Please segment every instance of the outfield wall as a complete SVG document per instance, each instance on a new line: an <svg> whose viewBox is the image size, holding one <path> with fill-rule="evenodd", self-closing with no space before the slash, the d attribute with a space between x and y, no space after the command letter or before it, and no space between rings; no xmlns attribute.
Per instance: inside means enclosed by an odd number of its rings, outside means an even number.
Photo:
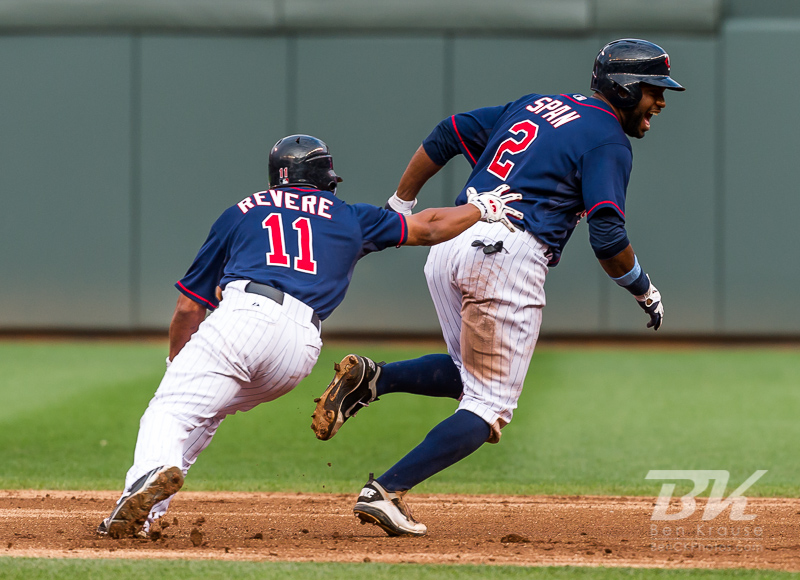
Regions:
<svg viewBox="0 0 800 580"><path fill-rule="evenodd" d="M800 280L796 265L800 234L792 219L800 204L792 168L796 157L794 135L800 114L792 102L800 84L795 56L800 48L800 9L780 0L764 1L760 12L743 0L674 2L647 14L634 0L539 2L534 23L519 15L501 25L497 17L479 34L470 31L485 14L455 9L456 1L415 3L419 22L385 3L274 1L284 18L256 25L254 13L267 2L231 2L251 10L247 27L215 2L92 2L40 2L22 2L0 1L0 190L4 206L0 214L0 329L79 329L128 330L166 328L177 296L172 284L184 273L216 216L229 205L266 186L266 157L270 146L282 135L307 131L328 141L345 181L339 194L348 201L382 204L393 190L411 154L438 120L456 111L509 101L528 92L587 91L593 55L607 40L642 35L670 51L674 75L689 90L667 95L667 107L645 139L634 143L634 166L627 206L630 239L664 296L667 315L663 333L800 335L800 310L792 300ZM324 325L325 331L435 333L438 327L422 274L426 249L406 248L366 257L357 268L348 299ZM592 334L644 332L645 318L630 296L607 279L591 253L582 223L548 280L544 332ZM453 163L426 187L419 207L450 204L468 173L466 162ZM287 14L302 6L318 15L289 22ZM347 17L340 32L322 24ZM460 13L449 27L445 14ZM221 13L234 21L214 21Z"/></svg>

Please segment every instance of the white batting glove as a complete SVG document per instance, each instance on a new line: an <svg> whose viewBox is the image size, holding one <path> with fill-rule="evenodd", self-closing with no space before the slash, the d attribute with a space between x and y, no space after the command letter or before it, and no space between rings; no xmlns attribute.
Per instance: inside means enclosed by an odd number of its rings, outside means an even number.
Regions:
<svg viewBox="0 0 800 580"><path fill-rule="evenodd" d="M656 331L661 327L664 315L664 309L660 292L656 288L651 282L649 288L645 294L635 297L641 308L649 315L651 320L647 325L648 328L652 328Z"/></svg>
<svg viewBox="0 0 800 580"><path fill-rule="evenodd" d="M509 215L518 219L522 219L524 215L520 211L507 207L506 204L514 201L518 201L522 199L522 195L518 193L504 193L510 189L510 186L504 184L489 192L479 193L474 187L470 187L466 190L468 202L478 208L481 212L481 221L492 223L500 222L504 225L512 232L516 232L517 228L512 224L508 218Z"/></svg>
<svg viewBox="0 0 800 580"><path fill-rule="evenodd" d="M411 215L413 209L417 203L417 199L409 201L404 200L398 197L396 191L389 199L384 207L386 209L390 209L396 212L407 216Z"/></svg>

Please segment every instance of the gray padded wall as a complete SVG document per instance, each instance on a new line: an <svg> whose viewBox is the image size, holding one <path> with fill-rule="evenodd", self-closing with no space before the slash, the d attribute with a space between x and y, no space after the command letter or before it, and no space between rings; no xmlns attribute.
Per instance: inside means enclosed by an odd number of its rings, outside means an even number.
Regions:
<svg viewBox="0 0 800 580"><path fill-rule="evenodd" d="M716 29L722 12L723 0L662 0L658 2L644 2L640 0L454 0L406 0L399 2L379 0L178 0L13 0L0 0L0 30L95 30L146 29L172 32L176 30L206 31L216 34L236 32L284 33L301 30L329 31L343 30L373 33L378 30L397 31L419 30L542 33L580 33L624 27L637 31L672 30L710 32ZM783 5L793 0L761 0L768 8ZM727 0L738 10L750 0Z"/></svg>
<svg viewBox="0 0 800 580"><path fill-rule="evenodd" d="M0 329L39 328L106 329L166 328L177 296L172 284L184 273L220 210L267 184L266 157L270 145L281 135L302 130L328 140L345 181L340 192L347 201L382 204L393 190L410 156L437 121L454 112L512 100L527 92L586 91L592 55L609 38L628 35L628 29L577 36L504 37L437 32L419 33L266 36L149 34L0 36L0 92L5 112L0 118L0 190L4 205L0 217L0 271L2 275ZM634 167L627 208L630 237L642 262L664 294L667 316L663 333L798 334L800 313L787 299L800 282L795 265L800 236L790 218L800 209L792 167L795 160L794 134L800 121L791 101L798 75L776 55L794 55L800 48L800 20L743 18L728 21L718 34L642 33L670 50L675 77L688 87L687 93L667 93L667 107L645 139L634 142ZM404 248L370 256L359 263L349 296L325 326L325 331L434 332L439 331L422 272L427 249ZM548 278L544 333L645 333L645 318L630 296L610 281L594 261L583 222ZM460 158L434 178L423 192L419 208L450 203L470 171ZM781 89L770 91L769 109L756 106L779 77ZM742 12L746 5L736 1L728 7Z"/></svg>
<svg viewBox="0 0 800 580"><path fill-rule="evenodd" d="M443 116L443 39L427 37L300 37L297 42L298 112L297 131L316 135L328 143L334 156L336 171L346 180L340 186L340 196L349 202L365 202L382 205L393 192L410 158L428 132ZM438 325L422 271L427 251L423 248L388 249L364 258L357 264L350 292L344 302L324 324L325 331L346 330L436 332ZM438 179L424 195L440 203L442 181Z"/></svg>
<svg viewBox="0 0 800 580"><path fill-rule="evenodd" d="M800 118L795 102L795 96L800 88L800 71L795 56L800 50L800 20L776 20L754 21L731 21L724 31L724 93L726 97L724 115L724 165L722 173L726 195L721 210L724 220L724 254L722 263L724 275L724 330L734 332L785 333L797 334L800 327L800 311L794 301L800 281L800 271L797 266L800 234L796 221L800 206L797 184L798 149L796 141Z"/></svg>
<svg viewBox="0 0 800 580"><path fill-rule="evenodd" d="M254 192L268 188L267 159L270 147L287 132L286 79L287 40L279 38L149 37L141 38L141 170L140 190L141 224L141 302L138 308L137 326L163 327L168 323L178 295L173 285L185 273L206 237L213 222L224 209Z"/></svg>
<svg viewBox="0 0 800 580"><path fill-rule="evenodd" d="M131 321L130 185L131 181L130 38L109 36L41 37L0 37L0 100L3 112L0 116L0 195L3 199L0 214L0 304L0 328L98 327L127 328Z"/></svg>
<svg viewBox="0 0 800 580"><path fill-rule="evenodd" d="M726 0L726 8L725 13L728 17L735 18L741 18L745 17L754 18L800 18L800 3L795 0Z"/></svg>

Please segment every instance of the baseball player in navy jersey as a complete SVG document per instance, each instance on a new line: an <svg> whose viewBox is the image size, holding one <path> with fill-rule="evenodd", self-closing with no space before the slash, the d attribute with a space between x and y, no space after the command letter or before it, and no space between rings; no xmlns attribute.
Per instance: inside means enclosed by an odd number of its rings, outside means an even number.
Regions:
<svg viewBox="0 0 800 580"><path fill-rule="evenodd" d="M181 487L187 472L226 416L277 398L293 389L312 370L321 349L320 326L345 296L356 262L368 253L402 245L431 245L451 238L480 220L508 222L507 214L522 216L504 204L520 198L504 185L484 194L474 194L469 204L455 208L434 209L408 216L366 204L349 205L335 196L340 177L334 172L332 158L324 142L308 135L295 135L279 140L269 155L270 189L250 195L225 211L212 227L208 237L185 276L176 285L181 294L170 326L168 368L140 423L133 464L126 476L125 490L108 518L99 525L98 532L115 538L148 533L151 523L166 512L170 499Z"/></svg>
<svg viewBox="0 0 800 580"><path fill-rule="evenodd" d="M628 240L625 227L625 199L632 163L630 137L641 138L651 127L651 119L665 107L664 89L684 90L670 75L669 57L661 47L643 40L625 39L608 43L595 58L590 93L530 94L506 105L483 108L445 118L427 137L412 158L387 206L401 213L410 214L422 186L452 158L461 154L474 169L455 205L465 204L472 189L489 190L504 184L523 195L516 206L524 217L511 220L521 236L497 224L479 223L449 241L432 248L424 270L449 353L380 366L365 356L349 355L339 364L330 386L317 401L312 427L320 439L329 439L357 410L389 392L405 392L458 399L458 411L435 427L419 445L375 480L371 474L353 510L362 521L375 523L391 535L425 535L427 527L413 518L403 498L407 490L477 450L485 442L498 443L502 428L512 419L539 333L545 299L544 284L548 268L558 265L563 249L580 219L587 218L591 245L604 270L618 284L630 292L649 318L647 326L658 330L665 316L660 294L644 272Z"/></svg>

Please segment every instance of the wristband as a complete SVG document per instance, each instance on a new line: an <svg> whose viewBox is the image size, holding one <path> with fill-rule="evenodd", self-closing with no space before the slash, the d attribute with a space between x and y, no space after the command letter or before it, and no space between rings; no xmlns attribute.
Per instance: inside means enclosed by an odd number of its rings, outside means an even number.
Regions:
<svg viewBox="0 0 800 580"><path fill-rule="evenodd" d="M650 285L649 279L642 269L636 256L634 256L634 266L629 272L618 278L612 278L616 283L624 288L635 296L639 296L645 294Z"/></svg>
<svg viewBox="0 0 800 580"><path fill-rule="evenodd" d="M637 297L645 295L651 287L651 283L649 278L646 273L642 271L639 277L631 284L623 287L627 290L632 294Z"/></svg>
<svg viewBox="0 0 800 580"><path fill-rule="evenodd" d="M620 277L616 278L611 277L617 284L623 287L626 287L633 283L638 279L642 272L641 268L638 261L638 259L634 254L634 265L632 269L627 273Z"/></svg>
<svg viewBox="0 0 800 580"><path fill-rule="evenodd" d="M417 199L409 201L404 200L398 197L396 191L389 199L387 202L388 207L385 209L391 209L398 213L401 213L405 215L410 215L417 203Z"/></svg>

